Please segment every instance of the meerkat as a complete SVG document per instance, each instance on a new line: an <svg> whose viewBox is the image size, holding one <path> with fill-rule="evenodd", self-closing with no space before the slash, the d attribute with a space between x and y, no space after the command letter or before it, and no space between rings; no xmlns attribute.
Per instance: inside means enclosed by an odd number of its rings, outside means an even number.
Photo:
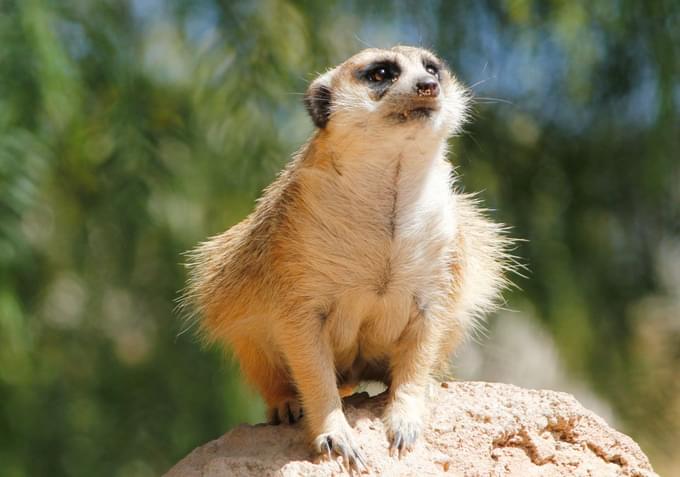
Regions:
<svg viewBox="0 0 680 477"><path fill-rule="evenodd" d="M507 241L503 227L490 221L472 197L455 191L453 168L447 158L447 139L459 132L467 117L470 95L435 54L420 48L399 46L389 49L366 49L321 75L310 84L303 101L317 130L258 200L255 210L245 220L198 246L190 255L187 300L197 308L203 339L227 345L239 361L243 376L257 389L265 401L270 423L304 421L315 451L340 456L355 469L366 465L343 411L341 398L363 380L382 381L387 387L384 421L391 452L412 450L427 420L427 389L437 372L447 367L452 350L498 302L508 264Z"/></svg>

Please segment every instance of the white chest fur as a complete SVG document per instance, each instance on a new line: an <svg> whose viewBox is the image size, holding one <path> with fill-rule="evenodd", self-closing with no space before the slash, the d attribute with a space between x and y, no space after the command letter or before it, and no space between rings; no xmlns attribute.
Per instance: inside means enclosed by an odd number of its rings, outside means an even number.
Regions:
<svg viewBox="0 0 680 477"><path fill-rule="evenodd" d="M395 230L394 239L424 243L451 237L455 229L453 199L451 187L451 167L444 157L444 147L433 150L406 150L399 158L399 175L396 189L395 206Z"/></svg>
<svg viewBox="0 0 680 477"><path fill-rule="evenodd" d="M332 277L334 290L361 290L374 288L379 296L385 293L384 280L403 291L408 282L425 283L442 260L456 228L454 197L451 190L451 167L445 158L445 142L402 140L390 144L370 143L351 144L343 150L331 151L335 166L323 170L309 169L304 178L305 205L309 219L302 227L301 234L310 262L327 277Z"/></svg>

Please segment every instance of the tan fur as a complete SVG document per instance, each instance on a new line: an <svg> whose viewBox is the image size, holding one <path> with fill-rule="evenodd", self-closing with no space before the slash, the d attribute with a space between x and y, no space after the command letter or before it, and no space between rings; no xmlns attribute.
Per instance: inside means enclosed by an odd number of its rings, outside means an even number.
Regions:
<svg viewBox="0 0 680 477"><path fill-rule="evenodd" d="M381 380L389 386L389 401L384 415L393 447L410 449L426 418L426 389L432 374L445 368L452 350L497 302L508 262L502 229L485 217L472 197L452 191L452 168L446 160L446 139L461 128L467 105L467 94L445 68L440 68L440 98L428 99L411 93L410 84L423 76L423 58L436 58L429 51L399 46L390 50L366 50L320 77L309 87L312 100L320 85L330 89L332 100L330 119L297 154L272 185L266 189L254 212L238 225L200 245L191 255L187 300L201 312L200 328L206 341L228 345L239 359L244 376L257 388L268 405L271 419L296 418L302 411L317 450L336 452L352 462L362 462L342 410L339 387L346 393L362 380ZM381 99L357 77L357 70L377 58L397 61L402 68L394 87ZM436 104L438 109L426 118L411 119L409 107Z"/></svg>

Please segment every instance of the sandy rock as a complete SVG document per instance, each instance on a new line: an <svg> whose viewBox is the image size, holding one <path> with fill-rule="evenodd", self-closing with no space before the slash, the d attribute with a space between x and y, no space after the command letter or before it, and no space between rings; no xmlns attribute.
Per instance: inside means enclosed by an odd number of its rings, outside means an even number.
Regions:
<svg viewBox="0 0 680 477"><path fill-rule="evenodd" d="M632 439L610 428L603 419L582 407L571 395L551 391L522 389L511 385L473 382L456 382L433 386L431 401L432 413L427 430L414 451L400 459L388 456L388 445L380 416L385 401L380 397L368 399L359 394L346 401L346 413L373 475L400 476L426 476L430 475L475 476L632 476L647 477L656 476L646 456ZM219 438L196 449L168 472L165 477L272 476L327 476L340 474L339 462L316 458L310 451L301 424L291 426L241 425Z"/></svg>

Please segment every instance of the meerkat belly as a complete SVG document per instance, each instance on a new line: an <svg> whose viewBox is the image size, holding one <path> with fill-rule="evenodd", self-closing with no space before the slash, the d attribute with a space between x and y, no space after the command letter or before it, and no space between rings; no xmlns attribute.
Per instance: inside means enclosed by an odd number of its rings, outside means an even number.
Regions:
<svg viewBox="0 0 680 477"><path fill-rule="evenodd" d="M430 177L421 178L417 184L411 183L418 177L406 176L397 181L397 188L393 195L391 207L375 210L376 217L355 222L352 236L359 238L353 244L336 239L329 241L327 251L339 246L342 252L336 252L344 259L336 263L337 269L331 275L343 278L333 284L332 307L325 324L335 355L337 368L340 372L357 373L367 364L379 362L386 358L411 319L417 315L421 305L448 293L449 255L455 228L455 211L448 176L434 170ZM374 225L387 223L386 230Z"/></svg>
<svg viewBox="0 0 680 477"><path fill-rule="evenodd" d="M379 361L386 358L411 319L420 319L419 315L425 303L446 295L449 282L446 254L447 246L439 240L415 242L396 240L391 253L386 261L384 270L374 270L373 280L364 288L347 290L338 294L335 299L335 304L326 324L336 357L337 369L342 370L357 365Z"/></svg>

